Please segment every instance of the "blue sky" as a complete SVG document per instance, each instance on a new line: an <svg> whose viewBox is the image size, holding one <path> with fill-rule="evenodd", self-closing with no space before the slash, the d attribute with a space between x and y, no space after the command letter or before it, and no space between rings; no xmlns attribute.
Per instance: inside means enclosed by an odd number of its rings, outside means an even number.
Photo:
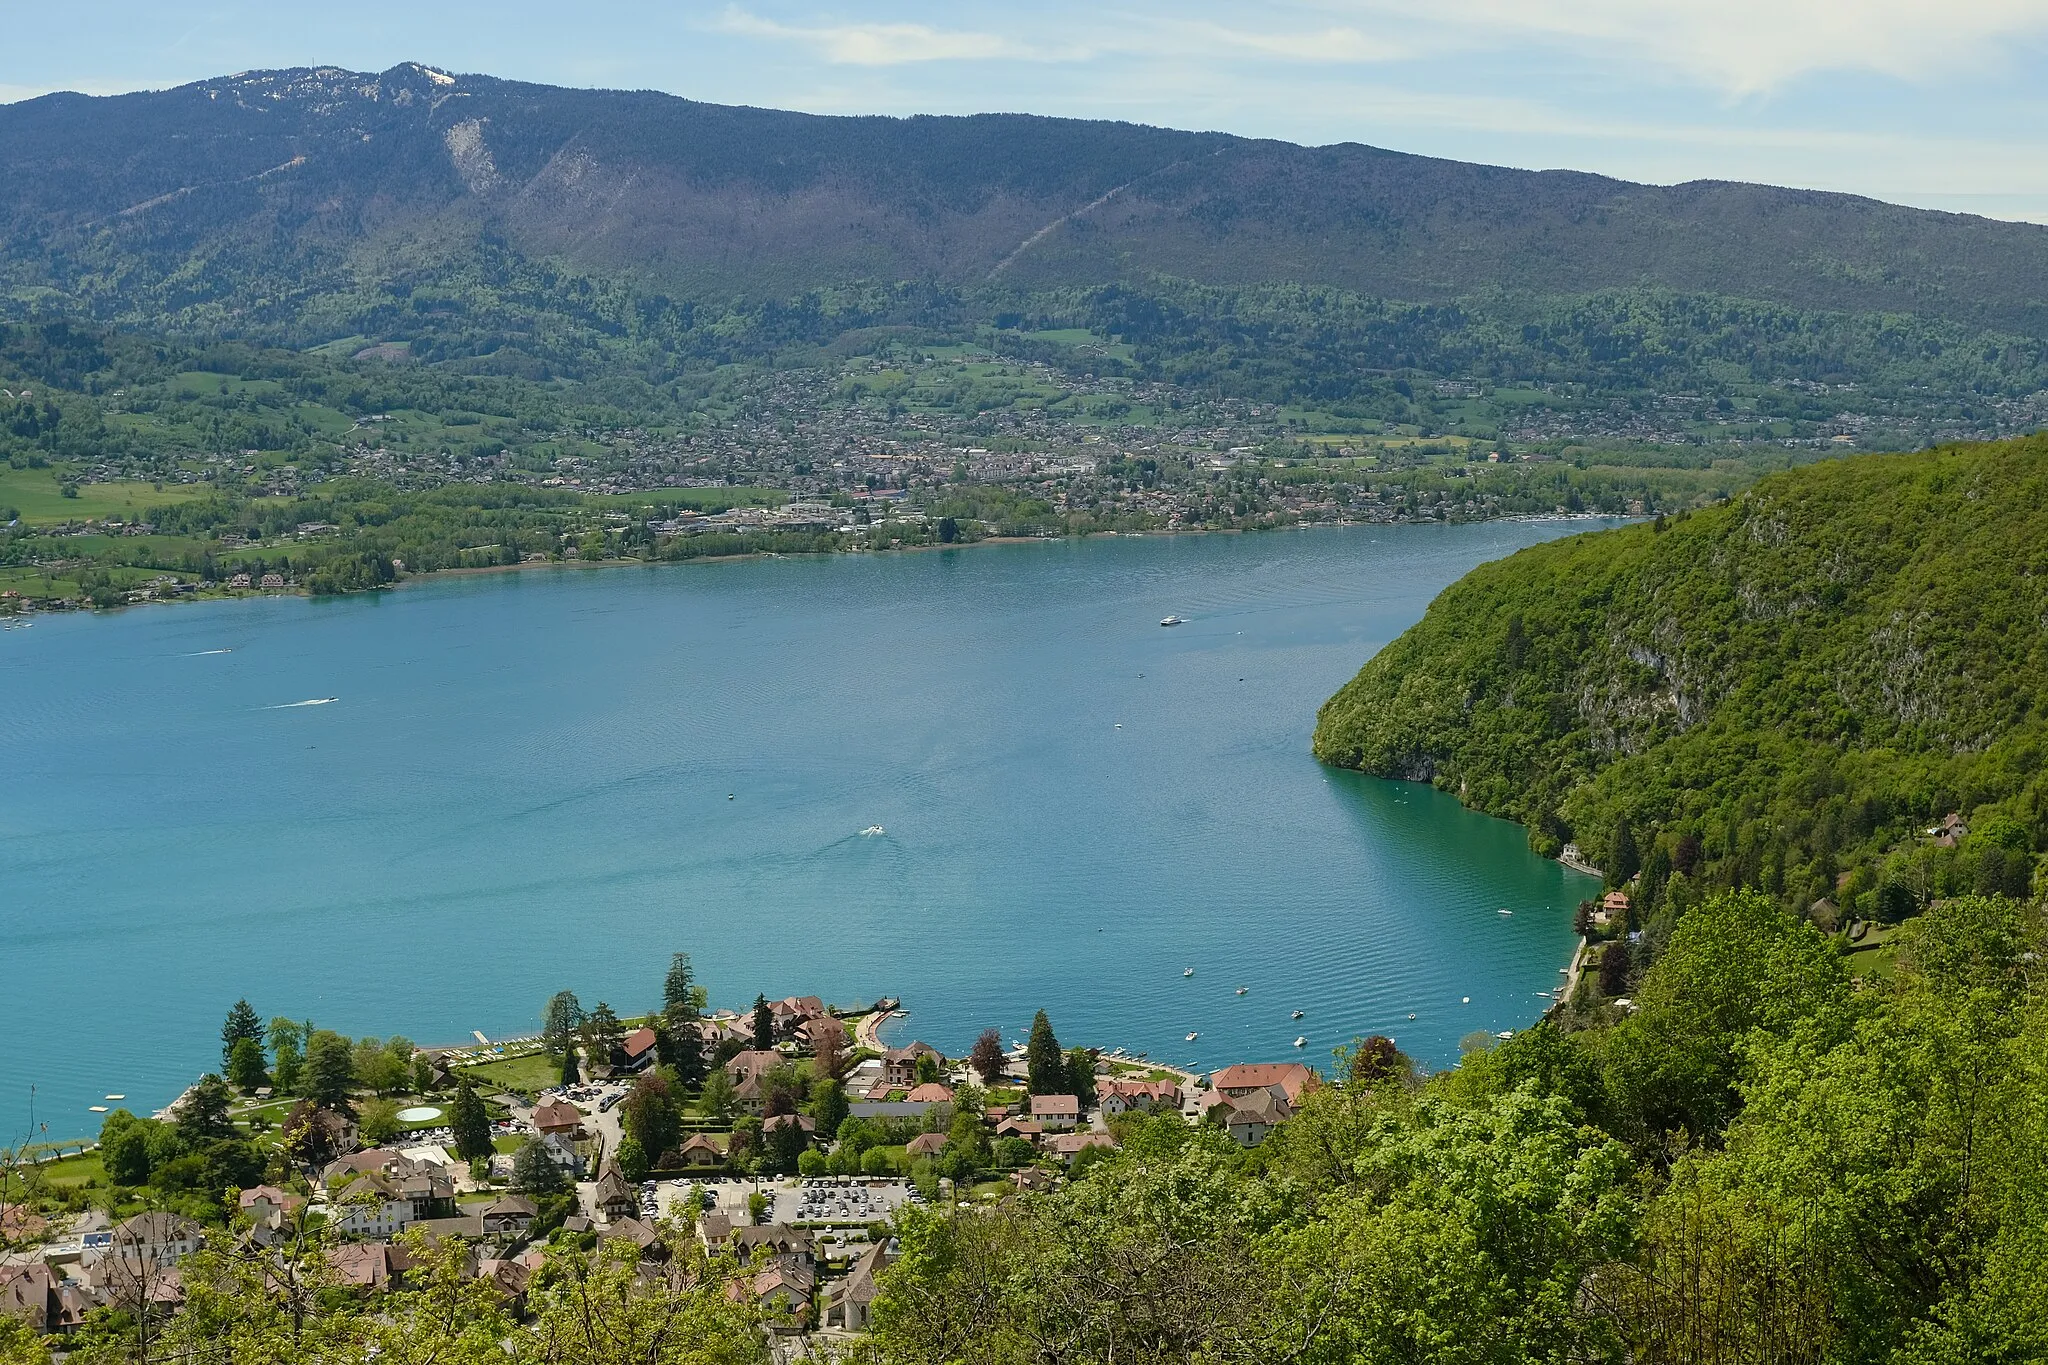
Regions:
<svg viewBox="0 0 2048 1365"><path fill-rule="evenodd" d="M1185 0L1049 0L1030 4L880 0L835 5L762 0L543 4L528 0L365 0L309 5L282 0L68 0L63 5L1 5L0 101L66 88L98 94L165 86L250 68L327 64L377 71L404 61L550 83L660 89L698 99L835 113L1018 111L1119 119L1317 143L1351 141L1510 166L1580 168L1658 183L1717 177L1835 189L1939 208L2048 222L2048 0L1299 0L1270 4Z"/></svg>

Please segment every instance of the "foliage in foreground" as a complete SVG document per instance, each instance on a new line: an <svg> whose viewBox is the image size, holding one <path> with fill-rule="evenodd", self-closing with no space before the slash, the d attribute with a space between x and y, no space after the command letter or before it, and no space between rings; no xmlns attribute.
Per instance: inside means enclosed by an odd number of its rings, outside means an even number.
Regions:
<svg viewBox="0 0 2048 1365"><path fill-rule="evenodd" d="M2048 1347L2048 1296L2036 1273L2048 1223L2047 1002L2030 952L2041 942L2038 915L2004 899L1948 901L1908 926L1897 983L1853 993L1827 940L1750 892L1695 907L1642 991L1642 1009L1610 1028L1568 1034L1544 1025L1421 1085L1405 1078L1321 1089L1264 1147L1240 1154L1218 1134L1159 1118L1132 1128L1125 1151L1059 1192L973 1212L913 1211L902 1224L904 1254L876 1311L875 1357L908 1365L1071 1361L1452 1362L1937 1362L2037 1360Z"/></svg>

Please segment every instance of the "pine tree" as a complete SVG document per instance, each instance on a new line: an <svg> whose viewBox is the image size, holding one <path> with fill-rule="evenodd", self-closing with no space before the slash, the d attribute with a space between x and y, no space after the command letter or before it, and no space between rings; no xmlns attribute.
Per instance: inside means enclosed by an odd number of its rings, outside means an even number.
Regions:
<svg viewBox="0 0 2048 1365"><path fill-rule="evenodd" d="M218 1074L208 1073L195 1084L179 1105L173 1117L180 1131L180 1137L190 1143L235 1136L235 1128L229 1116L232 1094L226 1082Z"/></svg>
<svg viewBox="0 0 2048 1365"><path fill-rule="evenodd" d="M664 982L664 1013L672 1019L694 1018L697 1012L696 992L690 959L688 953L676 952L673 957Z"/></svg>
<svg viewBox="0 0 2048 1365"><path fill-rule="evenodd" d="M458 1156L468 1161L489 1157L494 1150L489 1117L481 1100L476 1094L467 1075L459 1079L457 1092L451 1107L451 1125Z"/></svg>
<svg viewBox="0 0 2048 1365"><path fill-rule="evenodd" d="M537 1197L544 1197L561 1192L567 1184L564 1174L540 1139L534 1138L524 1143L513 1156L512 1181L514 1188Z"/></svg>
<svg viewBox="0 0 2048 1365"><path fill-rule="evenodd" d="M228 1013L221 1032L223 1071L231 1067L235 1044L244 1039L254 1040L260 1045L265 1035L265 1028L250 1003L245 998L237 1001Z"/></svg>
<svg viewBox="0 0 2048 1365"><path fill-rule="evenodd" d="M753 1008L753 1045L756 1050L767 1050L773 1047L774 1040L773 1017L772 1011L764 995L758 995Z"/></svg>
<svg viewBox="0 0 2048 1365"><path fill-rule="evenodd" d="M578 1084L580 1077L576 1050L572 1047L564 1048L560 1078L560 1084L567 1086Z"/></svg>
<svg viewBox="0 0 2048 1365"><path fill-rule="evenodd" d="M323 1108L337 1109L345 1106L354 1081L353 1058L348 1039L328 1030L318 1030L312 1034L303 1071L302 1088L307 1098Z"/></svg>
<svg viewBox="0 0 2048 1365"><path fill-rule="evenodd" d="M542 1038L544 1048L552 1055L559 1054L570 1046L577 1031L584 1024L585 1014L575 994L570 991L561 991L549 999L544 1009Z"/></svg>
<svg viewBox="0 0 2048 1365"><path fill-rule="evenodd" d="M1045 1012L1041 1009L1036 1013L1027 1043L1027 1085L1031 1094L1067 1094L1068 1075L1064 1056Z"/></svg>
<svg viewBox="0 0 2048 1365"><path fill-rule="evenodd" d="M1608 862L1607 875L1611 885L1619 887L1626 884L1640 870L1641 862L1639 850L1629 821L1624 817L1617 819Z"/></svg>

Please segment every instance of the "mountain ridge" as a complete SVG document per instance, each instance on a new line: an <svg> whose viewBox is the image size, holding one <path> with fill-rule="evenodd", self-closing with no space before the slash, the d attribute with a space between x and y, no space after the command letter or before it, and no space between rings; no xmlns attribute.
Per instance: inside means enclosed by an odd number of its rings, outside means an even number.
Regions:
<svg viewBox="0 0 2048 1365"><path fill-rule="evenodd" d="M1419 302L1502 288L1549 296L1644 285L1762 299L1804 308L1903 312L2048 336L2048 230L1839 194L1714 180L1653 187L1571 170L1529 171L1428 158L1349 142L1322 146L1029 114L828 116L703 103L657 92L568 89L403 65L372 75L329 66L248 72L159 91L102 97L59 93L0 107L0 271L15 311L72 307L106 318L171 316L201 300L245 311L282 306L332 272L369 275L485 241L683 297L761 297L874 280L1036 289L1169 276L1226 286L1300 282Z"/></svg>

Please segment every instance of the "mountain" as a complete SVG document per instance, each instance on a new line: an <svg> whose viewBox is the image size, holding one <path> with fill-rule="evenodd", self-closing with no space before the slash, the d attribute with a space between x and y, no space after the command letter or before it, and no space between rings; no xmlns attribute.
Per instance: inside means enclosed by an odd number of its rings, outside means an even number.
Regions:
<svg viewBox="0 0 2048 1365"><path fill-rule="evenodd" d="M102 98L60 93L0 108L0 293L16 312L76 308L110 319L230 328L295 316L321 298L428 263L500 251L683 298L778 297L865 280L1028 290L1166 275L1207 284L1309 283L1416 302L1503 290L1563 295L1641 286L1744 297L1802 309L1907 313L2034 336L2048 335L2048 230L1828 194L1711 181L1660 188L1565 171L1531 172L1457 163L1350 144L1315 148L1215 134L1033 116L829 117L705 104L663 94L554 88L404 65L376 75L325 68L245 73L161 91Z"/></svg>
<svg viewBox="0 0 2048 1365"><path fill-rule="evenodd" d="M1684 516L1551 542L1477 569L1442 594L1419 623L1377 655L1321 710L1314 747L1325 761L1386 776L1431 780L1478 808L1532 825L1532 841L1549 852L1573 838L1617 879L1656 857L1714 885L1763 885L1800 906L1901 887L1915 897L1969 890L2027 892L2035 851L2048 843L2048 792L2040 764L2048 723L2048 440L2039 437L1911 455L1860 456L1772 475L1726 503ZM1975 832L1957 850L1931 844L1923 832L1953 811Z"/></svg>

